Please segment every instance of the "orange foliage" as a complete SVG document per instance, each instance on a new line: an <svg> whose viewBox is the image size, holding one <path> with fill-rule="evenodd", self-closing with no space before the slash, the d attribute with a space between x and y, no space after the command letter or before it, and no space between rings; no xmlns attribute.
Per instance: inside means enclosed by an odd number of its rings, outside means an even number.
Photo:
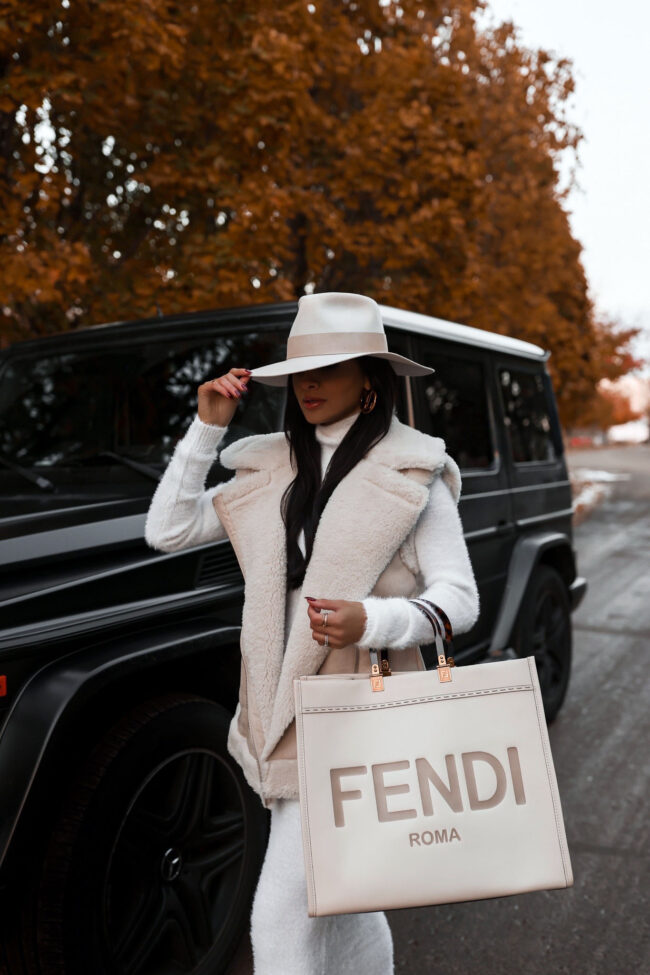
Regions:
<svg viewBox="0 0 650 975"><path fill-rule="evenodd" d="M480 34L473 19L484 0L393 2L226 0L171 4L166 0L6 0L0 20L0 276L3 284L3 342L83 324L170 312L297 298L306 289L362 291L384 302L517 336L548 347L563 420L574 424L601 375L615 377L630 368L628 345L633 333L598 321L588 295L580 244L572 237L554 164L562 150L576 150L582 135L564 117L564 105L574 86L570 62L522 47L511 24Z"/></svg>
<svg viewBox="0 0 650 975"><path fill-rule="evenodd" d="M585 406L581 420L582 424L586 427L594 426L603 431L614 425L623 424L638 419L643 414L632 409L629 398L621 391L607 386L599 385L594 396Z"/></svg>

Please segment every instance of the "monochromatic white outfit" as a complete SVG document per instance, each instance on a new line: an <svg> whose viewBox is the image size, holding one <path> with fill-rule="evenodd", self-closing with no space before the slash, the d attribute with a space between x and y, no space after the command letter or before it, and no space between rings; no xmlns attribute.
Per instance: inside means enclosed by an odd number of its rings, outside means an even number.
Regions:
<svg viewBox="0 0 650 975"><path fill-rule="evenodd" d="M369 975L393 975L393 938L384 912L313 918L308 917L306 881L301 840L299 801L294 798L276 798L270 802L271 828L268 848L256 890L251 917L251 933L256 975ZM205 477L227 428L203 423L197 416L177 447L152 500L145 528L145 537L150 546L167 552L228 537L211 501L221 486L205 490ZM401 550L403 557L418 564L423 583L419 594L444 607L456 633L469 630L478 616L478 591L464 541L456 500L442 477L436 477L431 484L428 501ZM370 596L362 600L368 620L358 646L399 649L431 642L431 624L406 598ZM317 425L314 432L321 447L321 469L323 475L335 450L359 412L327 426ZM300 606L300 589L286 591L285 622L285 647L295 613L307 613L307 604ZM298 540L304 555L304 533ZM320 598L324 593L312 592L313 597Z"/></svg>

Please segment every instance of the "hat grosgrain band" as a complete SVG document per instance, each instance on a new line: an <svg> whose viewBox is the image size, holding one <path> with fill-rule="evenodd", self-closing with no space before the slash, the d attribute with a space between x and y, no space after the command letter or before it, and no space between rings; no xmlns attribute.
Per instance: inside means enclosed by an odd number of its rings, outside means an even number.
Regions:
<svg viewBox="0 0 650 975"><path fill-rule="evenodd" d="M348 332L337 335L337 353L367 354L381 352L388 352L387 340L384 334L362 332ZM332 340L332 333L317 333L305 335L296 335L288 338L287 349L287 359L328 353L320 351L323 347L327 348Z"/></svg>
<svg viewBox="0 0 650 975"><path fill-rule="evenodd" d="M269 385L280 386L286 385L288 375L367 355L388 359L397 375L423 376L433 373L434 369L389 351L379 307L375 301L367 296L343 292L327 292L300 296L297 312L287 342L286 360L251 369L250 378Z"/></svg>

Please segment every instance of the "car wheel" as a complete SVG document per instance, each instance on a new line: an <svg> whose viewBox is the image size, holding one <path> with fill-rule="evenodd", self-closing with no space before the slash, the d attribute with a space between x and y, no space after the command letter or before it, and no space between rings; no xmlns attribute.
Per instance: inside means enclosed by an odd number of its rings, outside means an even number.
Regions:
<svg viewBox="0 0 650 975"><path fill-rule="evenodd" d="M170 972L212 975L223 972L248 924L250 905L267 842L268 814L225 748L230 715L216 703L191 694L168 694L134 707L105 736L93 752L71 792L55 827L44 863L33 912L39 973L52 975L165 975Z"/></svg>
<svg viewBox="0 0 650 975"><path fill-rule="evenodd" d="M558 572L550 566L540 564L532 574L525 592L515 626L513 645L519 657L534 656L543 700L546 720L549 724L554 720L562 705L567 691L571 671L572 643L571 610L566 586Z"/></svg>

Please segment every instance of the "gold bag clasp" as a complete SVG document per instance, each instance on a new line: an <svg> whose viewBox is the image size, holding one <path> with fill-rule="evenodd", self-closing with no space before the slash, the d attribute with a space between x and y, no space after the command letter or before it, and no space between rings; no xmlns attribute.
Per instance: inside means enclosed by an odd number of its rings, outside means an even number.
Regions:
<svg viewBox="0 0 650 975"><path fill-rule="evenodd" d="M439 680L439 682L452 682L451 667L455 665L452 656L448 660L444 653L438 655L438 662L437 669Z"/></svg>
<svg viewBox="0 0 650 975"><path fill-rule="evenodd" d="M371 688L373 692L384 690L384 683L382 673L380 669L378 655L375 649L370 649L371 663L371 675L370 679L371 683Z"/></svg>
<svg viewBox="0 0 650 975"><path fill-rule="evenodd" d="M371 685L372 691L384 691L384 686L383 677L380 671L377 663L373 663L371 670Z"/></svg>

